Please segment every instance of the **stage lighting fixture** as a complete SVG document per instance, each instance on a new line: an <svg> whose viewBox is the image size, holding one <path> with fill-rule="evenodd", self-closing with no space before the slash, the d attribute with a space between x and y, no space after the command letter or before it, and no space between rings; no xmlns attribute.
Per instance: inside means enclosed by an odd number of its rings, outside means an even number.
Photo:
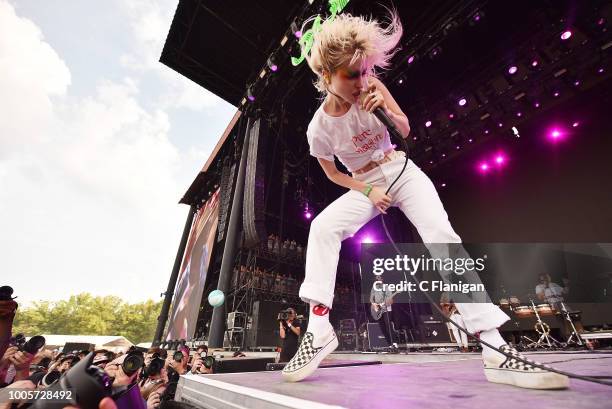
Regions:
<svg viewBox="0 0 612 409"><path fill-rule="evenodd" d="M255 97L253 92L252 90L252 86L249 86L247 89L247 99L251 102L255 101Z"/></svg>
<svg viewBox="0 0 612 409"><path fill-rule="evenodd" d="M467 102L466 98L462 98L458 101L458 105L461 106L465 106Z"/></svg>
<svg viewBox="0 0 612 409"><path fill-rule="evenodd" d="M473 26L478 23L483 19L485 15L484 12L480 11L481 10L476 10L471 16L469 20L469 25L472 26Z"/></svg>
<svg viewBox="0 0 612 409"><path fill-rule="evenodd" d="M293 21L290 25L290 29L294 36L299 39L302 37L302 33L299 27L295 21Z"/></svg>
<svg viewBox="0 0 612 409"><path fill-rule="evenodd" d="M513 65L508 68L508 72L510 75L514 75L518 70L517 66Z"/></svg>
<svg viewBox="0 0 612 409"><path fill-rule="evenodd" d="M276 62L274 57L272 56L270 56L267 61L267 64L268 66L272 72L276 72L278 69L278 65Z"/></svg>
<svg viewBox="0 0 612 409"><path fill-rule="evenodd" d="M562 41L563 40L567 40L572 36L572 32L569 30L567 30L563 32L560 37Z"/></svg>
<svg viewBox="0 0 612 409"><path fill-rule="evenodd" d="M579 126L579 122L575 122L572 124L572 128L573 127L575 128Z"/></svg>
<svg viewBox="0 0 612 409"><path fill-rule="evenodd" d="M512 129L511 127L513 133L515 137L519 138L520 136L519 132L517 128L513 126Z"/></svg>
<svg viewBox="0 0 612 409"><path fill-rule="evenodd" d="M425 122L425 127L430 127L432 124L433 123L429 120Z"/></svg>
<svg viewBox="0 0 612 409"><path fill-rule="evenodd" d="M415 57L416 56L412 55L410 56L409 56L407 60L408 64L412 64L414 62L415 58Z"/></svg>
<svg viewBox="0 0 612 409"><path fill-rule="evenodd" d="M495 156L495 163L500 166L504 164L506 159L504 155L500 153Z"/></svg>
<svg viewBox="0 0 612 409"><path fill-rule="evenodd" d="M439 46L435 46L428 54L429 58L433 60L438 57L441 53L442 52L442 48Z"/></svg>

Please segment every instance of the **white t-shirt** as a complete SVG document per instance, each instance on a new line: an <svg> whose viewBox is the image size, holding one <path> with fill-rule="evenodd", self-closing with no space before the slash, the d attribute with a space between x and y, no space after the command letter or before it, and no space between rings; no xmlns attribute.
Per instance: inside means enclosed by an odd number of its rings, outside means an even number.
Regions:
<svg viewBox="0 0 612 409"><path fill-rule="evenodd" d="M537 294L543 293L546 302L552 304L564 301L563 294L563 288L557 284L551 282L547 288L544 284L538 284L535 290Z"/></svg>
<svg viewBox="0 0 612 409"><path fill-rule="evenodd" d="M372 161L372 154L377 150L385 152L393 148L387 129L374 115L360 108L359 104L354 103L344 115L337 117L331 116L323 111L323 103L318 108L309 124L306 134L310 148L310 154L315 157L333 161L334 154L350 172L360 169Z"/></svg>

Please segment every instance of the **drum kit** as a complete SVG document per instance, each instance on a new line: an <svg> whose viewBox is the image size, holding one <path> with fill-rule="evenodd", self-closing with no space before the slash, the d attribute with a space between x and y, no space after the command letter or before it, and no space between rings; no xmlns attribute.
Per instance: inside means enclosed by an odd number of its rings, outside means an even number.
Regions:
<svg viewBox="0 0 612 409"><path fill-rule="evenodd" d="M512 296L500 299L499 305L503 309L511 311L517 319L536 318L534 329L539 336L537 341L524 335L521 336L520 340L524 348L548 348L565 347L569 345L581 346L585 345L578 332L572 318L572 314L567 310L565 303L561 302L554 306L548 303L536 304L532 298L529 298L529 305L520 305L522 304L518 297ZM565 342L561 342L554 338L550 333L550 327L546 322L542 321L542 317L551 316L561 316L566 323L566 327L569 329L570 335ZM528 343L523 344L524 340Z"/></svg>

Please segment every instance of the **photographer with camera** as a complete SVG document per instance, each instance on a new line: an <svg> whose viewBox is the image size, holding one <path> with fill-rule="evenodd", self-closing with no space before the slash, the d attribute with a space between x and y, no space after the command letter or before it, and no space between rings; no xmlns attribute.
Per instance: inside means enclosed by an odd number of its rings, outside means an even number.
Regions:
<svg viewBox="0 0 612 409"><path fill-rule="evenodd" d="M296 312L292 307L278 313L277 319L279 322L279 329L280 337L282 340L282 347L279 362L287 362L296 354L299 344L299 339L301 332L301 325L297 318Z"/></svg>
<svg viewBox="0 0 612 409"><path fill-rule="evenodd" d="M208 348L205 346L200 346L196 352L191 369L191 373L196 374L210 374L214 373L214 365L215 359L211 356L208 355Z"/></svg>
<svg viewBox="0 0 612 409"><path fill-rule="evenodd" d="M147 402L147 407L155 408L160 402L160 397L164 391L168 383L168 373L166 367L166 361L160 357L160 353L156 351L152 354L152 358L150 359L148 364L144 369L142 373L142 378L139 384L142 398ZM152 394L157 394L157 398L153 397Z"/></svg>
<svg viewBox="0 0 612 409"><path fill-rule="evenodd" d="M6 350L0 361L0 384L9 384L15 381L27 379L30 375L30 366L36 355L45 345L45 338L41 336L35 336L26 341L24 334L19 334L9 340L11 346Z"/></svg>

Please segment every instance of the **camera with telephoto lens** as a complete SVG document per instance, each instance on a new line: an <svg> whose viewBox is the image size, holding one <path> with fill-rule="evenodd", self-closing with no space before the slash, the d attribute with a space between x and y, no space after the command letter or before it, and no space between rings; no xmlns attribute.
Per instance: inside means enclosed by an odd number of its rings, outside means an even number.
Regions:
<svg viewBox="0 0 612 409"><path fill-rule="evenodd" d="M61 373L60 372L56 370L52 370L45 374L45 376L41 379L40 384L46 388L50 387L51 386L60 379L61 375Z"/></svg>
<svg viewBox="0 0 612 409"><path fill-rule="evenodd" d="M213 367L215 363L215 358L212 356L207 356L202 359L203 364L205 367L205 368L209 369Z"/></svg>
<svg viewBox="0 0 612 409"><path fill-rule="evenodd" d="M165 365L165 361L161 358L160 358L158 353L156 358L155 356L150 362L149 365L144 368L143 373L143 377L148 377L155 376L161 373L161 371L164 367Z"/></svg>
<svg viewBox="0 0 612 409"><path fill-rule="evenodd" d="M144 366L144 357L142 352L136 349L130 348L122 364L122 368L124 373L128 376L132 375Z"/></svg>
<svg viewBox="0 0 612 409"><path fill-rule="evenodd" d="M91 352L83 359L57 380L50 385L46 390L52 392L64 392L64 396L71 396L68 401L38 400L33 403L30 409L63 409L68 405L73 405L83 409L98 409L100 401L106 397L112 397L118 409L146 409L146 405L141 397L137 384L132 385L113 395L113 383L114 379L101 369L93 364L95 353ZM68 395L68 391L73 392Z"/></svg>
<svg viewBox="0 0 612 409"><path fill-rule="evenodd" d="M279 312L277 317L277 321L284 321L288 320L291 316L293 312L291 309L286 309Z"/></svg>
<svg viewBox="0 0 612 409"><path fill-rule="evenodd" d="M35 354L42 348L43 348L46 342L45 338L42 336L37 336L31 337L27 342L24 334L18 334L10 339L10 344L13 346L17 346L20 351L26 352L31 354Z"/></svg>

